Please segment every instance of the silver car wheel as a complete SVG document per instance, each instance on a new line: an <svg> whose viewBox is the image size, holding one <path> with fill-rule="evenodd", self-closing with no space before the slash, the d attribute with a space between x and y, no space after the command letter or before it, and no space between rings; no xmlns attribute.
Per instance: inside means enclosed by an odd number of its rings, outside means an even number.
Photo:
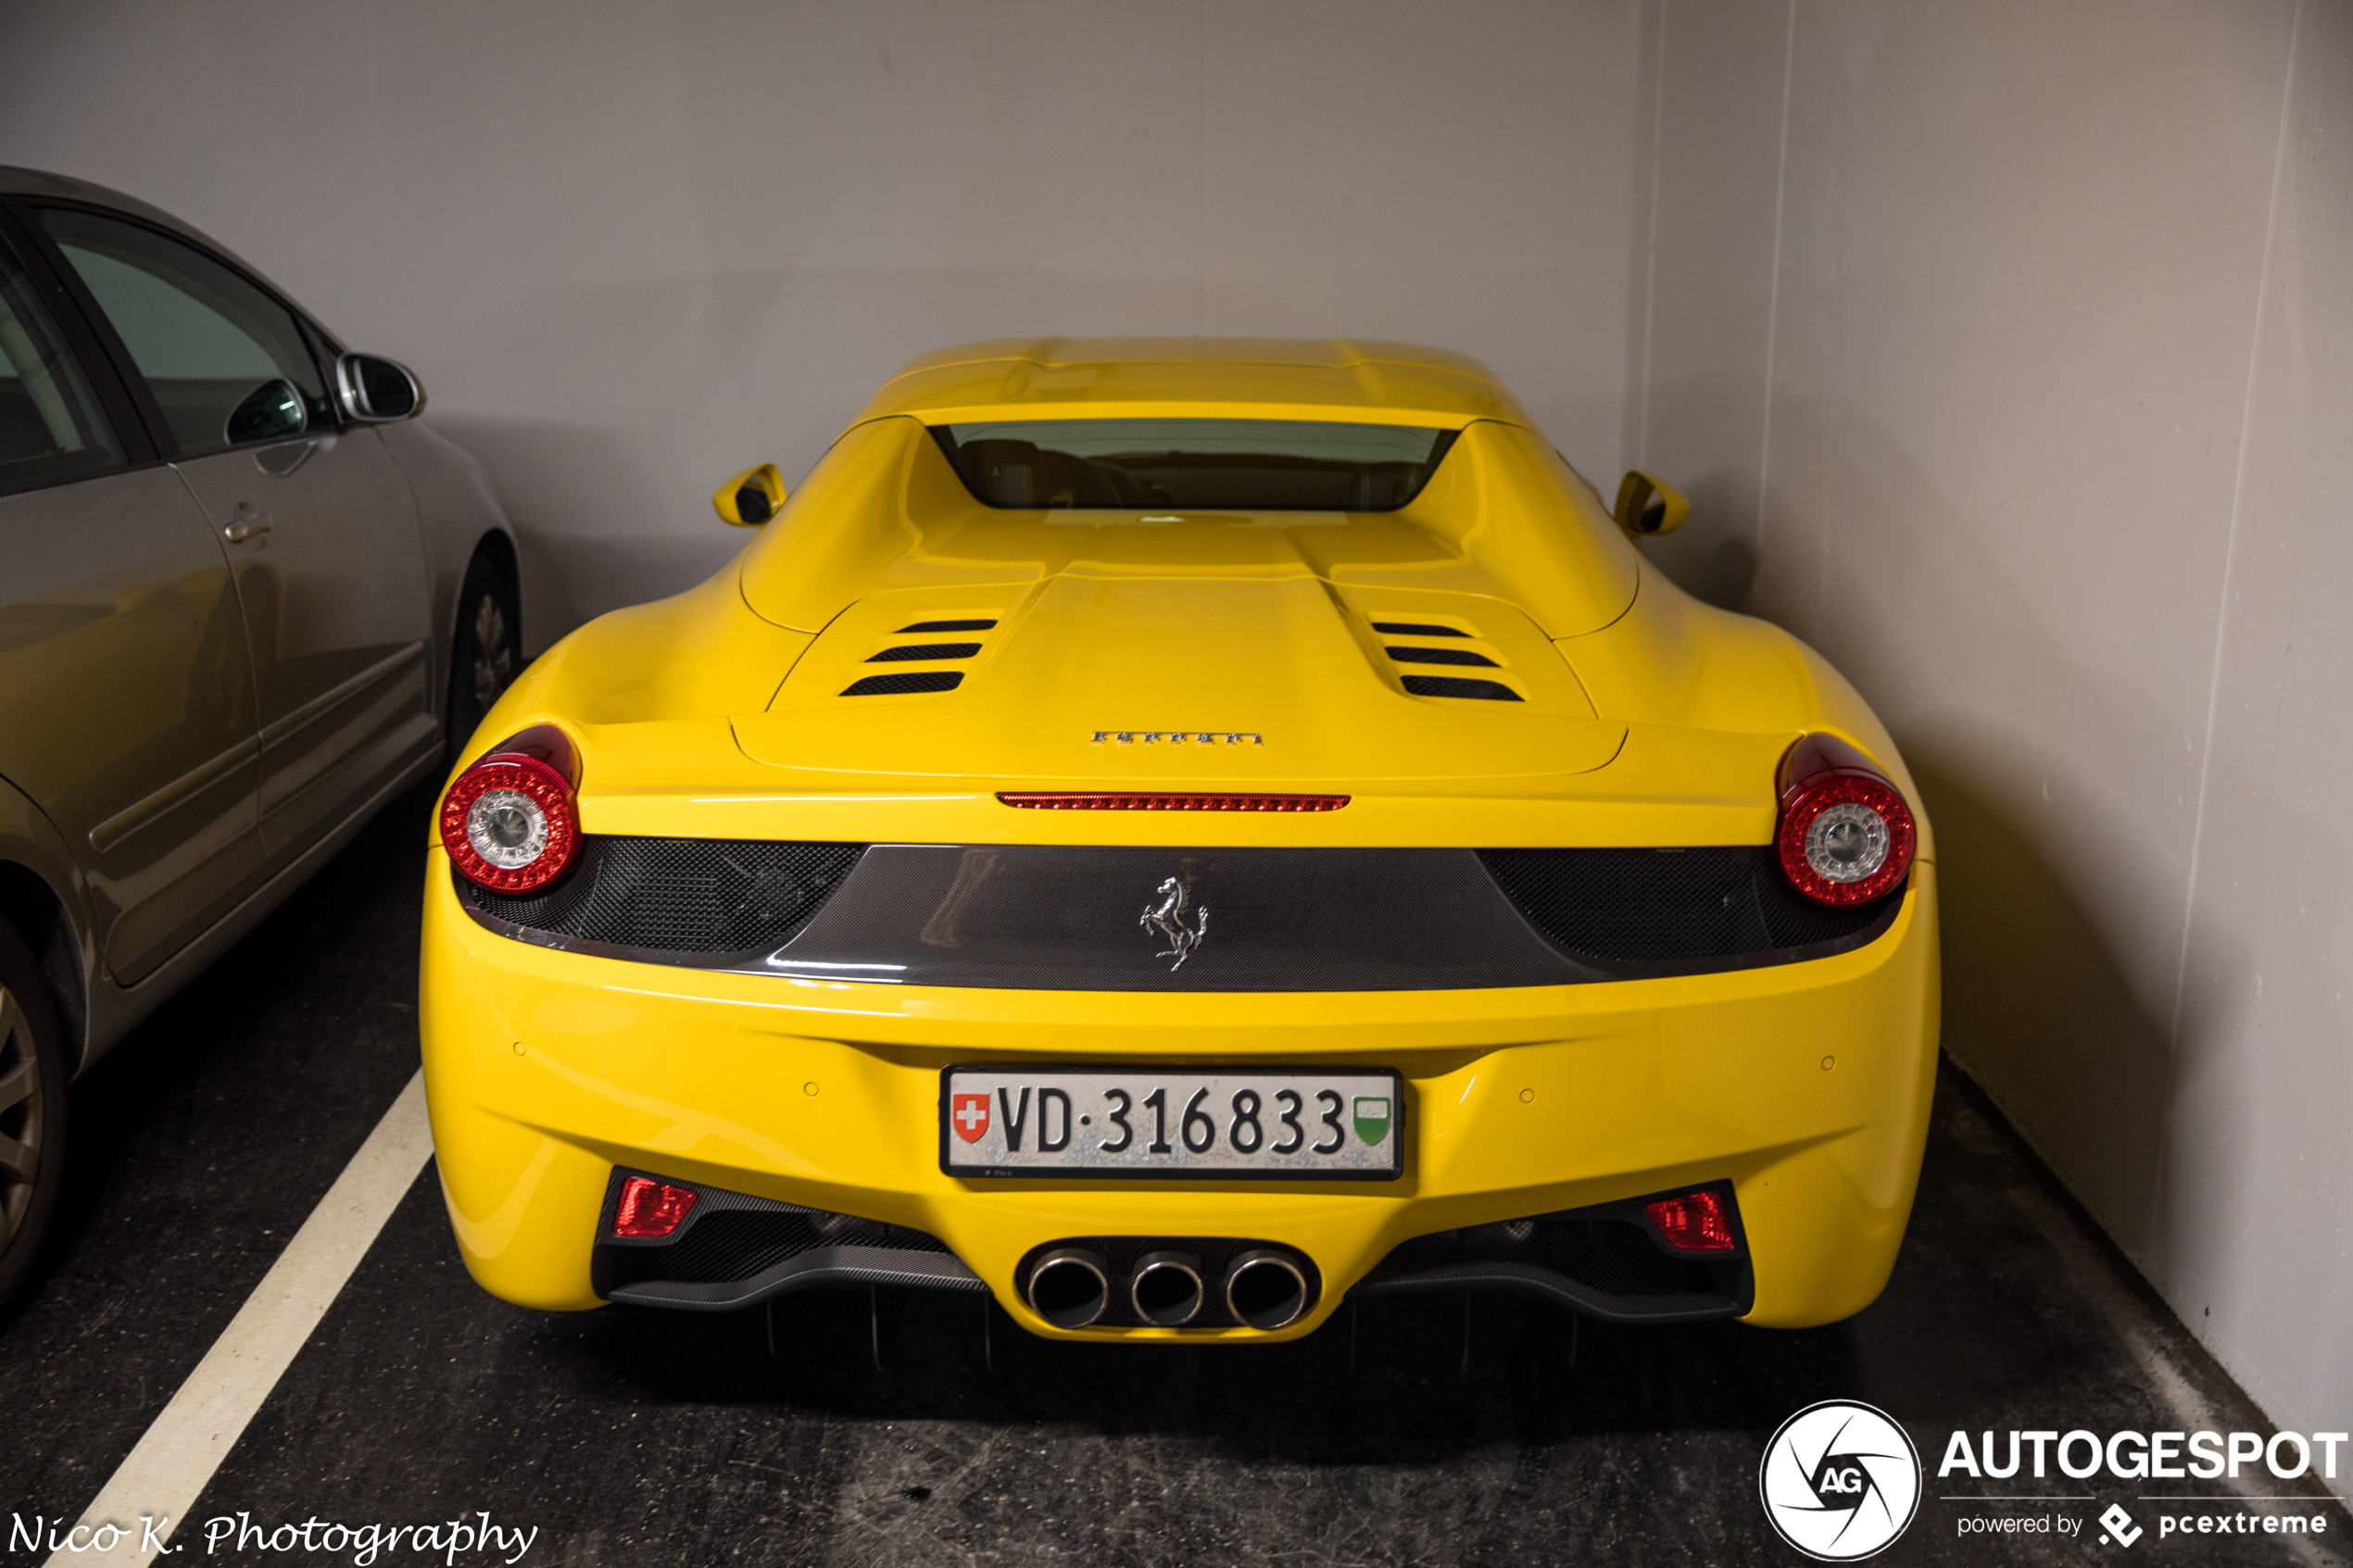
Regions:
<svg viewBox="0 0 2353 1568"><path fill-rule="evenodd" d="M515 658L510 644L506 615L497 595L484 594L478 600L472 625L473 641L472 684L477 711L486 713L515 676Z"/></svg>
<svg viewBox="0 0 2353 1568"><path fill-rule="evenodd" d="M13 993L0 985L0 1248L6 1246L23 1223L36 1191L44 1122L43 1085L37 1045L30 1021Z"/></svg>

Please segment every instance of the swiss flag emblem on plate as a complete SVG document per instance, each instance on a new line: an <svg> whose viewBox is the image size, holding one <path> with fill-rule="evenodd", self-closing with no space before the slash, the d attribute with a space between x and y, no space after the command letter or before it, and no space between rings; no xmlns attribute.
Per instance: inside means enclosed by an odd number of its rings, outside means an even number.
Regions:
<svg viewBox="0 0 2353 1568"><path fill-rule="evenodd" d="M959 1137L968 1143L977 1143L988 1132L990 1114L988 1096L984 1093L955 1093L951 1098L951 1124Z"/></svg>

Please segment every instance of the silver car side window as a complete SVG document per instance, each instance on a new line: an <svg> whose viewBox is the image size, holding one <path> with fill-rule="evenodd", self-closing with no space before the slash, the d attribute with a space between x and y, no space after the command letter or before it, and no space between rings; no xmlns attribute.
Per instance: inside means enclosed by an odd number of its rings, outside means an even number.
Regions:
<svg viewBox="0 0 2353 1568"><path fill-rule="evenodd" d="M117 465L122 458L89 385L33 295L27 277L5 249L0 249L0 495L92 476Z"/></svg>
<svg viewBox="0 0 2353 1568"><path fill-rule="evenodd" d="M181 457L201 456L278 433L283 426L240 421L247 436L230 430L231 416L270 383L283 380L297 389L314 422L329 418L324 383L292 313L262 290L207 254L145 226L75 208L44 208L39 219L103 310L158 405Z"/></svg>

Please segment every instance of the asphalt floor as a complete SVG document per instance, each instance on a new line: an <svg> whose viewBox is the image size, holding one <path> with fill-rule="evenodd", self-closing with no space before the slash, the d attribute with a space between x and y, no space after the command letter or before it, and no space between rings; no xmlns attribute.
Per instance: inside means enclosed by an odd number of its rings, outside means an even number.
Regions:
<svg viewBox="0 0 2353 1568"><path fill-rule="evenodd" d="M2052 1482L2064 1501L1973 1501L2009 1486L1934 1474L1952 1431L2268 1429L2264 1420L1962 1077L1946 1069L1909 1236L1888 1292L1856 1319L1812 1331L1612 1327L1507 1298L1368 1301L1300 1343L1233 1349L1048 1344L971 1298L817 1291L740 1314L533 1313L482 1294L459 1263L429 1165L191 1511L170 1562L347 1562L354 1553L207 1550L201 1521L427 1524L476 1516L536 1532L523 1562L547 1564L1797 1563L1760 1509L1756 1470L1768 1438L1791 1413L1822 1399L1869 1400L1905 1425L1929 1466L1922 1504L1885 1563L2045 1563L2119 1554L2211 1564L2353 1562L2353 1521L2312 1482L2171 1483L2223 1511L2320 1514L2322 1537L2158 1537L2154 1504L2146 1482ZM67 1195L42 1277L0 1325L0 1520L76 1517L205 1354L415 1070L417 936L427 797L397 800L303 891L76 1084ZM2146 1530L2133 1549L2105 1544L2097 1516L2117 1502ZM4 1568L44 1562L46 1553L0 1550ZM1991 1535L1968 1522L2007 1518L2030 1527Z"/></svg>

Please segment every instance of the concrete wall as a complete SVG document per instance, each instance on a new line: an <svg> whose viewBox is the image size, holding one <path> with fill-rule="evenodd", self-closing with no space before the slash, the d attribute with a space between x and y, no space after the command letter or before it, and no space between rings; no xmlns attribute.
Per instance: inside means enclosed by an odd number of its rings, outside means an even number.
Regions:
<svg viewBox="0 0 2353 1568"><path fill-rule="evenodd" d="M707 506L720 480L763 458L799 474L900 361L947 342L1031 333L1265 332L1426 340L1489 359L1576 461L1607 471L1619 459L1630 265L1636 12L1630 0L1462 0L1439 18L1410 0L1018 3L661 4L653 0L325 0L307 5L185 0L15 0L0 23L0 158L104 182L175 211L269 272L351 342L417 367L439 423L484 458L526 541L527 626L535 647L587 615L697 582L742 542Z"/></svg>
<svg viewBox="0 0 2353 1568"><path fill-rule="evenodd" d="M2344 691L2353 669L2353 6L2333 0L2216 6L2205 0L1982 0L1954 6L1825 0L1759 6L1669 0L1644 12L1645 238L1629 383L1634 446L1694 494L1693 522L1652 552L1698 592L1767 614L1817 644L1857 683L1904 745L1936 821L1947 902L1946 1041L2194 1329L2284 1427L2343 1429L2353 1399L2353 1055L2345 995L2353 935L2353 733Z"/></svg>

